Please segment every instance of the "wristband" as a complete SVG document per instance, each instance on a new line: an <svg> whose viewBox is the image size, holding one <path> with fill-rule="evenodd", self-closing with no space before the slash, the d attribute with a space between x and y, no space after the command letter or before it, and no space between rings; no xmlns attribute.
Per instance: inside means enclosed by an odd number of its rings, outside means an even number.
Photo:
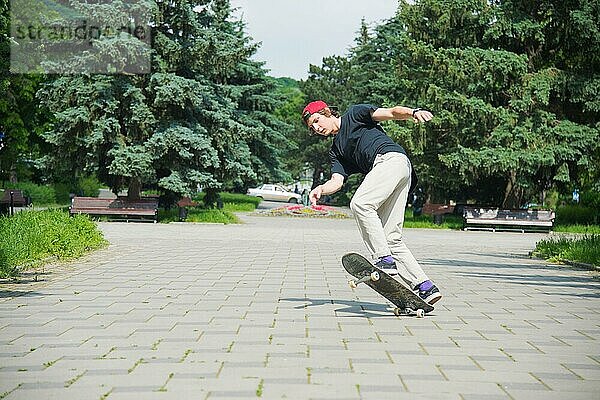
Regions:
<svg viewBox="0 0 600 400"><path fill-rule="evenodd" d="M412 117L415 118L416 118L415 115L417 112L424 110L421 108L417 108L413 109L412 113Z"/></svg>

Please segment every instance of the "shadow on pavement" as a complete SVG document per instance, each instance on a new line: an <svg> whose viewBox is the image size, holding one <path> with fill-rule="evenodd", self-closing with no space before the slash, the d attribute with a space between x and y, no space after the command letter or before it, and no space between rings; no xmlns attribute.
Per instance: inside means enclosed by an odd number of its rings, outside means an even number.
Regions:
<svg viewBox="0 0 600 400"><path fill-rule="evenodd" d="M497 262L481 262L469 261L462 259L440 259L428 258L420 259L420 263L424 265L439 266L449 266L463 268L480 268L490 270L511 270L527 268L528 269L541 271L562 272L561 267L566 271L575 271L590 272L590 270L571 266L563 266L559 267L555 265L529 262L520 264L516 262L514 257L508 256L504 258L513 260L505 263ZM569 277L569 279L574 279L581 278L582 281L589 281L595 279L591 276L586 278L582 277ZM523 257L525 258L515 258L525 261L532 261L532 259ZM555 277L547 277L549 279Z"/></svg>
<svg viewBox="0 0 600 400"><path fill-rule="evenodd" d="M20 272L17 276L0 280L0 298L21 297L38 297L44 294L34 291L35 285L42 284L49 281L52 275L51 271L30 270L28 271Z"/></svg>
<svg viewBox="0 0 600 400"><path fill-rule="evenodd" d="M595 278L591 276L555 275L544 275L536 273L525 273L522 268L535 271L559 271L554 267L545 265L517 264L513 263L505 265L495 263L473 262L462 260L440 259L427 259L422 261L423 265L442 266L451 266L456 269L448 272L452 274L463 276L465 280L476 278L485 279L519 285L539 285L542 293L553 294L549 292L544 292L542 288L569 288L582 290L582 293L560 293L560 295L593 298L600 298L600 282ZM473 268L477 268L491 272L476 271L470 270ZM595 291L589 294L588 290ZM460 268L466 269L462 272ZM568 270L573 270L570 266Z"/></svg>
<svg viewBox="0 0 600 400"><path fill-rule="evenodd" d="M43 295L42 293L29 291L8 290L4 290L0 289L0 298L22 297L39 297Z"/></svg>
<svg viewBox="0 0 600 400"><path fill-rule="evenodd" d="M346 307L333 310L337 312L354 314L357 316L372 318L385 318L396 317L391 310L391 305L390 307L383 298L382 303L375 303L369 302L348 300L330 299L293 298L283 298L279 301L285 301L307 303L293 307L299 309L311 307L330 305L341 305Z"/></svg>

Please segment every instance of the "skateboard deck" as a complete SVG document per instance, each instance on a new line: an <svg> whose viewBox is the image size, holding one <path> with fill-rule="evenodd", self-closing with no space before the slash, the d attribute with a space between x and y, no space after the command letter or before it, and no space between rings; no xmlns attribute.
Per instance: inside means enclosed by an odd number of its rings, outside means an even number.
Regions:
<svg viewBox="0 0 600 400"><path fill-rule="evenodd" d="M403 314L410 315L414 314L418 317L424 317L425 313L433 311L434 307L424 301L415 293L400 282L375 266L365 258L359 254L355 253L347 253L342 258L342 264L346 271L357 279L349 281L352 288L361 283L365 283L396 306L393 313L397 315Z"/></svg>

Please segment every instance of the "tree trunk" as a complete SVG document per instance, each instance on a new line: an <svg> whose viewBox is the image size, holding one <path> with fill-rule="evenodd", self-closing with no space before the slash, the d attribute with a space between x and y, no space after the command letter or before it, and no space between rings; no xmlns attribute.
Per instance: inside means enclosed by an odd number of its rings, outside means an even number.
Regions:
<svg viewBox="0 0 600 400"><path fill-rule="evenodd" d="M18 180L16 166L14 163L11 167L9 174L9 179L10 183L15 184L19 181Z"/></svg>
<svg viewBox="0 0 600 400"><path fill-rule="evenodd" d="M139 200L141 196L141 182L138 178L132 177L130 180L128 188L128 195L127 197L129 201Z"/></svg>
<svg viewBox="0 0 600 400"><path fill-rule="evenodd" d="M216 207L219 196L219 193L217 189L211 188L207 188L209 189L205 189L205 194L203 202L205 208L211 209Z"/></svg>
<svg viewBox="0 0 600 400"><path fill-rule="evenodd" d="M427 190L425 198L425 204L430 204L432 201L432 194L434 190L433 184L429 183L427 187Z"/></svg>
<svg viewBox="0 0 600 400"><path fill-rule="evenodd" d="M515 209L519 207L521 199L522 194L522 190L518 187L517 182L517 172L513 170L509 172L508 180L506 185L504 199L503 198L502 208L509 209Z"/></svg>

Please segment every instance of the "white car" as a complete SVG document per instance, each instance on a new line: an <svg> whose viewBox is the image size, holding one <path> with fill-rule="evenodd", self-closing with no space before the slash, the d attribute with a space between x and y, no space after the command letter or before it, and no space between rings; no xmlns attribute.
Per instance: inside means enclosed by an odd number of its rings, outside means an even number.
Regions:
<svg viewBox="0 0 600 400"><path fill-rule="evenodd" d="M247 190L247 195L259 197L259 198L270 201L280 201L292 203L301 203L301 195L293 192L288 191L279 185L271 184L264 184L256 188L252 188Z"/></svg>

